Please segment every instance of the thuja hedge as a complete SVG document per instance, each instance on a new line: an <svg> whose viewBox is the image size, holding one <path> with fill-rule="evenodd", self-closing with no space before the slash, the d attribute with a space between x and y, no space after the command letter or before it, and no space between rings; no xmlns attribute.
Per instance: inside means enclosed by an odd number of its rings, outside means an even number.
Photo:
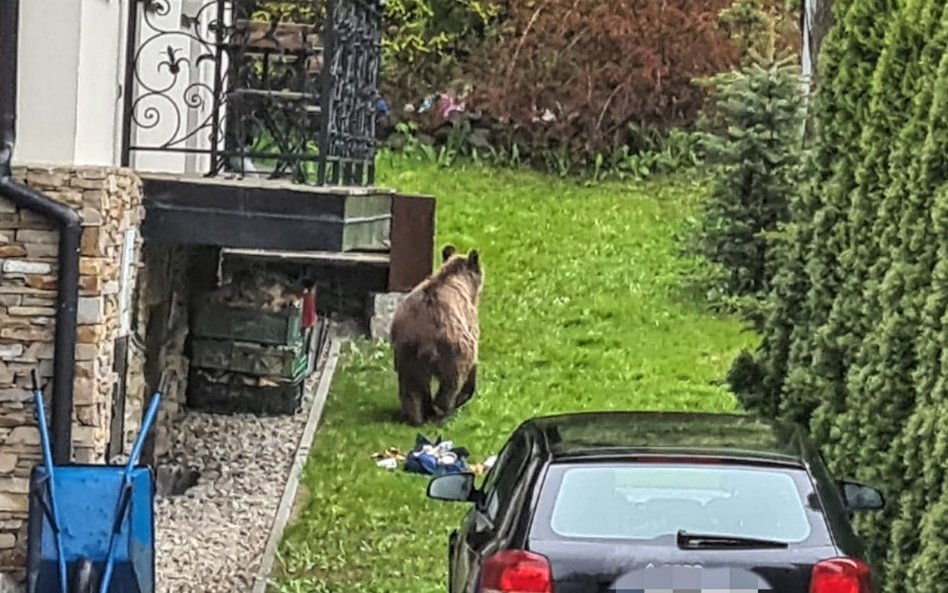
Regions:
<svg viewBox="0 0 948 593"><path fill-rule="evenodd" d="M771 253L776 263L768 318L760 349L754 358L744 354L738 358L729 376L732 387L745 399L745 405L773 413L779 412L797 421L807 421L818 400L807 385L806 371L811 363L812 324L817 326L810 279L814 274L819 278L820 270L814 270L819 260L810 257L817 233L825 234L826 221L831 205L821 193L833 178L833 160L837 154L854 152L856 141L844 133L855 118L853 98L865 94L867 83L855 85L851 75L839 68L852 46L849 42L854 24L846 15L855 0L836 0L833 5L836 26L831 29L824 43L820 61L820 88L814 100L814 108L819 114L818 128L819 138L807 164L809 181L798 195L790 197L790 221L775 238Z"/></svg>
<svg viewBox="0 0 948 593"><path fill-rule="evenodd" d="M828 118L818 120L818 133L826 133L816 157L817 182L813 189L820 204L811 220L811 234L806 250L805 270L808 278L808 291L805 303L807 313L798 327L796 344L791 346L790 373L785 387L791 407L797 407L799 416L818 412L817 417L838 412L843 399L840 354L832 340L822 329L828 322L835 294L839 291L843 278L839 258L849 241L848 213L855 183L855 172L859 157L860 127L868 118L873 69L883 51L885 30L894 0L857 1L849 2L848 8L837 16L842 29L832 42L837 45L838 61L823 60L824 73L831 68L835 77L825 99ZM813 425L816 436L825 441L828 435L824 425L818 422Z"/></svg>
<svg viewBox="0 0 948 593"><path fill-rule="evenodd" d="M811 182L791 203L791 221L780 239L767 321L760 350L740 356L731 372L730 381L747 406L804 422L823 443L828 461L836 472L876 484L887 492L887 512L860 520L859 530L870 539L872 555L884 566L884 591L916 593L948 590L948 461L948 243L948 6L941 0L837 0L834 7L836 22L820 58L821 82L814 105L818 131L807 169Z"/></svg>

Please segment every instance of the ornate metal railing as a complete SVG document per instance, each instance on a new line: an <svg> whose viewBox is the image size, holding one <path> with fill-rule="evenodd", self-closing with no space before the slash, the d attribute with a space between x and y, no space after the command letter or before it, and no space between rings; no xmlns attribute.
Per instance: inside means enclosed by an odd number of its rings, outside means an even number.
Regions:
<svg viewBox="0 0 948 593"><path fill-rule="evenodd" d="M374 184L375 134L381 42L382 0L301 0L272 3L281 7L296 4L294 22L268 13L259 0L132 0L129 20L123 148L125 165L151 171L286 178L302 183L341 185Z"/></svg>

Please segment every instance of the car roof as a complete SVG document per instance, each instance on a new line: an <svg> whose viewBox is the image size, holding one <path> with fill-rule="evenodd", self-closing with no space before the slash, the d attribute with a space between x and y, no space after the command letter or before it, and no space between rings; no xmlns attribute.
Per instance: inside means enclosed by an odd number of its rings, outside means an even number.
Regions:
<svg viewBox="0 0 948 593"><path fill-rule="evenodd" d="M541 445L549 457L561 460L569 458L602 458L640 454L700 456L711 456L752 461L799 465L808 465L818 453L812 441L798 426L746 414L671 412L608 411L604 412L587 412L538 417L528 420L518 429L536 434Z"/></svg>

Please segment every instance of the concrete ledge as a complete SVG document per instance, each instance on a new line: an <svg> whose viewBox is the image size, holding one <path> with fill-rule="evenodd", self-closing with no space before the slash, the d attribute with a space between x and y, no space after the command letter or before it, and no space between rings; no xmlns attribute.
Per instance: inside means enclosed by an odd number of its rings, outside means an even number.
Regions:
<svg viewBox="0 0 948 593"><path fill-rule="evenodd" d="M368 314L370 335L372 339L379 340L389 340L391 325L396 310L409 293L395 292L388 293L379 293L371 294L369 298Z"/></svg>

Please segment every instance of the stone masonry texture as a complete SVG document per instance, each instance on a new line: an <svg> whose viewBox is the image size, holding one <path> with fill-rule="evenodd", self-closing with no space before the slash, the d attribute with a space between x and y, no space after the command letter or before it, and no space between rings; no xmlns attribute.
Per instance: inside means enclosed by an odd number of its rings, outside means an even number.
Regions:
<svg viewBox="0 0 948 593"><path fill-rule="evenodd" d="M41 460L30 390L30 372L36 368L47 385L47 410L50 405L57 276L58 231L41 217L0 199L0 572L22 577L25 567L26 522L28 503L28 481L31 468ZM114 371L114 340L118 337L123 243L127 229L137 230L130 285L136 282L141 239L137 232L143 216L140 179L130 170L103 167L71 168L22 167L15 170L15 178L52 198L75 209L82 216L82 230L73 428L74 458L76 462L104 463L110 432L112 393L116 378ZM141 413L141 394L129 388L129 398L139 400L126 406L126 430L134 429ZM141 365L132 359L128 374L139 374ZM129 291L129 307L135 307L134 291Z"/></svg>

